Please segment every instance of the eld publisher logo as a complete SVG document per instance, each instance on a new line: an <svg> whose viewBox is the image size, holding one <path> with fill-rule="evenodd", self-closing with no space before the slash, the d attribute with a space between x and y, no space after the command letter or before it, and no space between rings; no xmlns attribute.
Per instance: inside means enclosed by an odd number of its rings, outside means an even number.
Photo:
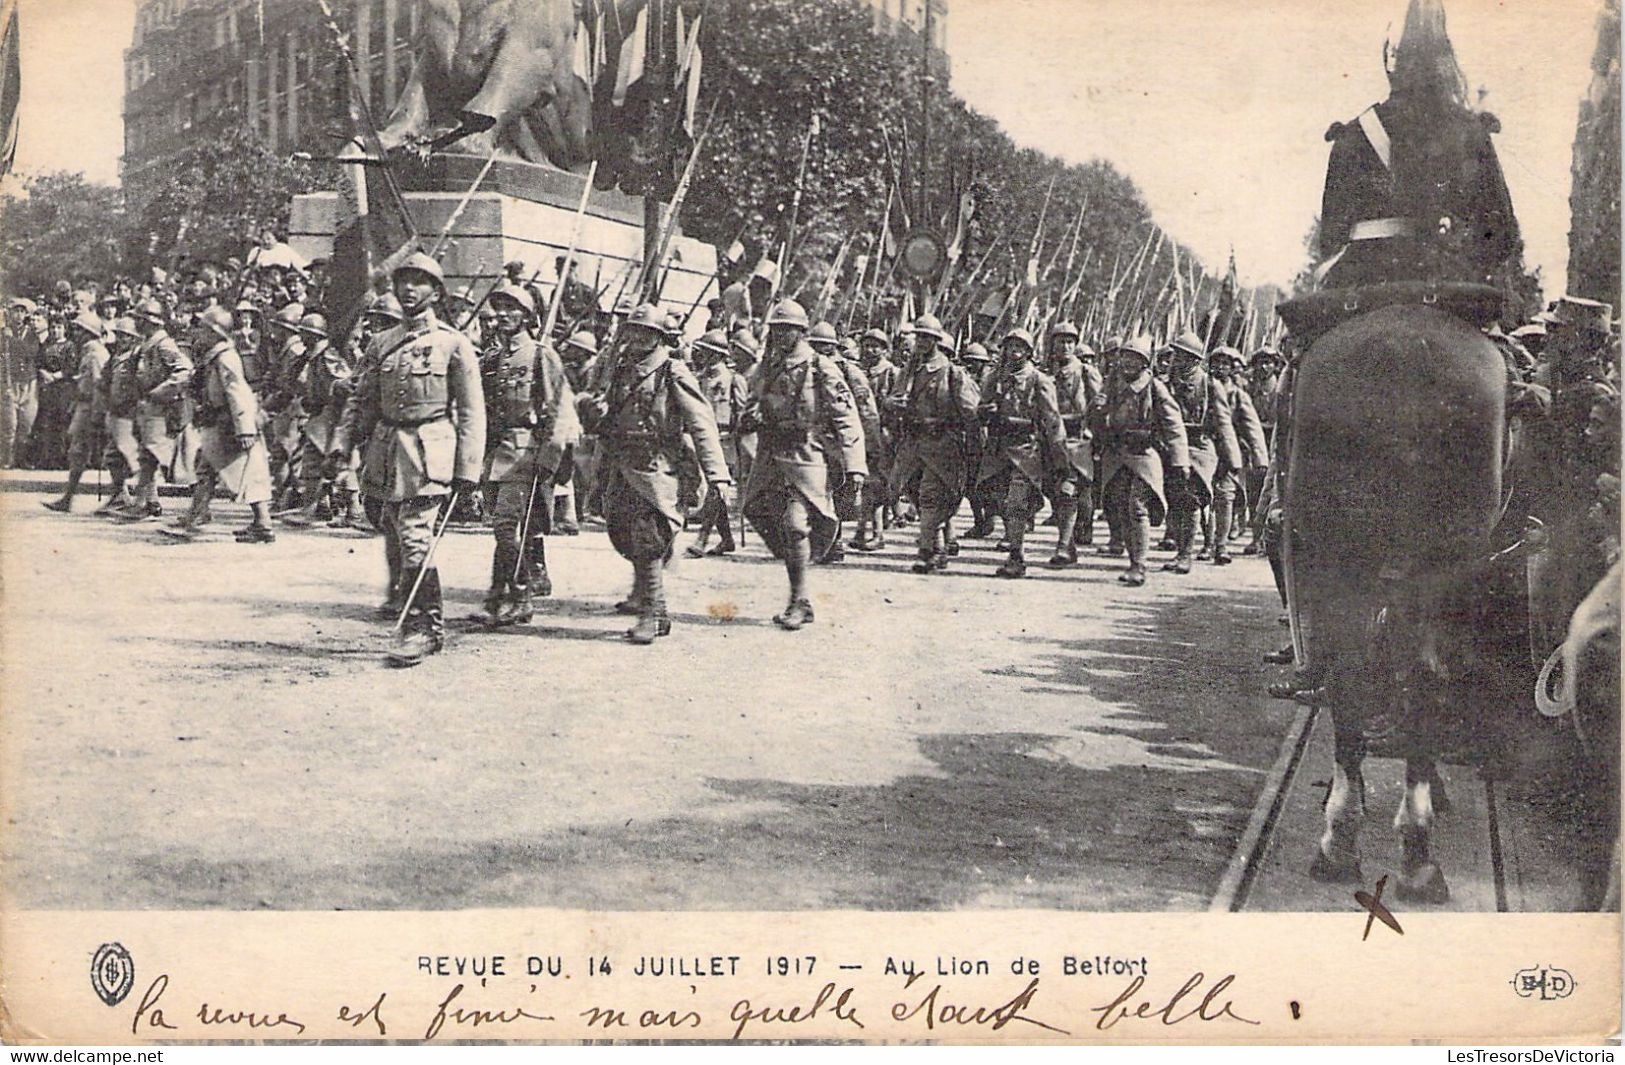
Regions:
<svg viewBox="0 0 1625 1065"><path fill-rule="evenodd" d="M1564 969L1553 967L1527 968L1518 972L1511 982L1519 997L1536 998L1548 1001L1567 997L1574 991L1575 981L1571 974Z"/></svg>

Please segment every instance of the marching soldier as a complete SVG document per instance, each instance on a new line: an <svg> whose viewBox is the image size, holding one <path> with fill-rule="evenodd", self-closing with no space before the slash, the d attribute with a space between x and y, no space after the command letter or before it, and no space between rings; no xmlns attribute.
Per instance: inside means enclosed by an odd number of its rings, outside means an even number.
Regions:
<svg viewBox="0 0 1625 1065"><path fill-rule="evenodd" d="M1246 389L1233 379L1242 359L1237 349L1222 345L1209 356L1209 377L1227 394L1233 429L1243 461L1240 467L1232 467L1222 460L1213 480L1214 565L1230 565L1229 542L1236 500L1245 497L1244 478L1250 479L1256 474L1262 476L1268 469L1269 447L1259 418Z"/></svg>
<svg viewBox="0 0 1625 1065"><path fill-rule="evenodd" d="M721 328L707 332L694 342L693 350L699 372L699 383L712 407L725 460L731 471L741 470L737 430L738 419L749 399L748 385L743 375L737 373L727 364L728 340ZM717 493L711 491L701 509L699 537L687 550L688 557L724 556L736 550L730 514ZM718 545L709 549L707 545L712 530L718 533Z"/></svg>
<svg viewBox="0 0 1625 1065"><path fill-rule="evenodd" d="M606 371L604 393L583 396L578 402L583 427L599 435L601 489L605 520L613 547L634 566L633 594L616 606L618 612L637 615L637 623L626 633L628 641L643 646L671 632L661 569L671 558L673 540L682 522L678 499L678 470L685 433L692 439L701 471L726 504L732 503L733 479L725 463L712 409L691 371L674 358L664 339L669 327L666 314L650 303L637 307L621 326L615 339L617 359Z"/></svg>
<svg viewBox="0 0 1625 1065"><path fill-rule="evenodd" d="M831 360L816 353L803 339L810 326L805 310L794 300L783 300L768 313L767 353L754 382L744 425L758 432L760 450L746 485L741 506L772 552L785 562L789 584L788 606L773 619L781 628L794 632L815 619L805 585L809 560L821 554L838 527L829 481L825 447L838 447L842 452L842 466L853 490L860 490L867 471L861 422L843 372Z"/></svg>
<svg viewBox="0 0 1625 1065"><path fill-rule="evenodd" d="M987 493L979 490L977 484L986 442L984 426L979 422L965 433L967 469L969 473L966 494L972 513L972 524L965 534L969 538L985 538L993 532L998 511L996 506L990 506ZM979 395L985 392L994 372L992 359L983 343L973 341L965 345L960 361L977 385Z"/></svg>
<svg viewBox="0 0 1625 1065"><path fill-rule="evenodd" d="M342 350L331 343L326 318L317 312L303 316L297 329L307 341L303 367L291 383L296 387L299 406L305 416L300 427L301 449L298 465L302 505L300 509L281 518L294 527L304 527L324 518L343 515L353 518L354 490L344 477L350 471L348 462L332 477L324 477L326 456L330 453L355 371ZM331 511L324 513L329 492L346 498L335 499Z"/></svg>
<svg viewBox="0 0 1625 1065"><path fill-rule="evenodd" d="M536 314L532 293L517 285L505 283L491 294L487 303L494 313L489 338L498 354L487 394L487 415L492 446L486 452L485 483L495 486L494 535L491 586L483 605L490 625L527 624L533 616L533 596L548 597L553 590L546 562L544 534L549 531L552 515L552 490L563 456L579 435L574 396L560 358L551 345L538 343L529 333Z"/></svg>
<svg viewBox="0 0 1625 1065"><path fill-rule="evenodd" d="M972 374L951 362L944 348L950 338L934 316L927 314L914 321L914 367L902 385L887 401L898 428L898 445L887 491L895 497L911 484L920 519L917 538L918 559L911 568L920 575L947 570L947 549L938 546L938 534L958 505L967 485L965 433L975 426L980 396Z"/></svg>
<svg viewBox="0 0 1625 1065"><path fill-rule="evenodd" d="M100 461L100 439L105 420L102 379L111 356L102 342L104 323L93 311L82 310L69 322L69 334L79 342L79 357L74 379L75 398L68 433L68 476L63 496L43 504L48 509L62 513L71 512L72 501L86 468L92 463Z"/></svg>
<svg viewBox="0 0 1625 1065"><path fill-rule="evenodd" d="M1235 430L1229 390L1213 381L1203 368L1203 341L1193 333L1185 332L1176 339L1170 351L1170 393L1181 412L1186 440L1189 473L1183 482L1170 476L1168 518L1177 556L1162 568L1180 575L1190 573L1199 510L1214 503L1214 481L1219 473L1242 470L1243 461Z"/></svg>
<svg viewBox="0 0 1625 1065"><path fill-rule="evenodd" d="M106 444L103 460L109 471L112 487L109 499L95 512L102 516L112 516L131 503L126 481L139 468L140 444L136 437L135 416L139 398L137 371L141 338L133 318L125 317L113 321L111 328L113 339L110 358L102 378L103 406L106 411Z"/></svg>
<svg viewBox="0 0 1625 1065"><path fill-rule="evenodd" d="M162 531L180 540L191 540L204 520L217 483L223 479L236 500L250 504L252 521L233 535L238 543L272 543L276 538L270 524L271 481L268 460L260 433L258 403L245 378L242 363L233 341L233 315L217 304L200 312L193 327L192 349L199 354L189 386L193 402L193 422L200 434L200 451L190 508L174 527Z"/></svg>
<svg viewBox="0 0 1625 1065"><path fill-rule="evenodd" d="M476 355L468 338L440 321L434 308L446 295L443 272L436 260L419 251L394 270L391 282L403 316L401 324L374 337L368 352L369 370L349 397L327 461L334 474L348 460L351 441L367 437L363 493L380 501L380 525L390 566L392 594L402 593L405 623L388 658L394 665L411 666L442 648L444 633L441 583L430 558L435 518L446 495L462 496L476 491L484 450L486 420Z"/></svg>
<svg viewBox="0 0 1625 1065"><path fill-rule="evenodd" d="M1066 435L1066 463L1057 468L1048 492L1056 516L1058 544L1049 562L1050 568L1064 568L1077 563L1078 547L1092 542L1094 459L1088 417L1099 399L1101 386L1100 378L1076 356L1079 334L1072 322L1060 322L1051 329L1049 372L1055 384L1058 403Z"/></svg>
<svg viewBox="0 0 1625 1065"><path fill-rule="evenodd" d="M997 509L1003 516L1009 555L995 573L1010 580L1025 577L1024 537L1042 502L1046 468L1059 469L1066 463L1065 434L1053 380L1033 365L1034 341L1027 329L1011 329L1001 344L1001 360L984 385L979 410L987 434L977 484L988 510Z"/></svg>
<svg viewBox="0 0 1625 1065"><path fill-rule="evenodd" d="M1166 455L1170 478L1178 482L1189 478L1190 461L1181 410L1165 386L1151 375L1152 359L1150 338L1142 336L1129 340L1108 340L1107 355L1111 361L1103 401L1095 414L1095 437L1104 448L1103 475L1106 482L1105 499L1108 514L1124 538L1130 566L1118 579L1129 586L1142 586L1146 580L1145 565L1151 526L1162 522L1168 509L1163 484L1163 461L1158 448Z"/></svg>
<svg viewBox="0 0 1625 1065"><path fill-rule="evenodd" d="M1275 348L1266 347L1255 353L1250 370L1244 383L1260 422L1265 439L1273 445L1280 399L1278 394L1284 360ZM1250 471L1247 480L1249 503L1251 539L1242 554L1255 555L1260 553L1265 511L1262 503L1266 473Z"/></svg>
<svg viewBox="0 0 1625 1065"><path fill-rule="evenodd" d="M880 413L867 376L861 368L843 355L833 325L821 320L809 331L806 340L816 353L826 357L838 367L849 389L864 435L867 468L874 468L873 442L878 443ZM836 444L827 444L825 450L829 471L829 483L840 486L833 493L838 521L855 520L858 525L857 539L861 540L864 522L862 490L846 480L841 448ZM837 563L844 559L845 546L838 526L824 556L814 562Z"/></svg>
<svg viewBox="0 0 1625 1065"><path fill-rule="evenodd" d="M884 529L886 525L883 515L891 508L888 487L895 442L883 419L873 440L866 436L866 446L869 456L871 477L865 480L858 532L849 546L859 551L874 552L885 547ZM871 328L859 340L860 363L868 378L871 392L882 412L886 401L897 389L898 367L889 358L891 341L883 330Z"/></svg>
<svg viewBox="0 0 1625 1065"><path fill-rule="evenodd" d="M119 520L137 522L160 516L163 510L157 500L155 480L160 469L167 469L174 459L177 434L180 430L181 402L192 371L192 361L168 333L163 305L155 300L147 300L137 306L134 317L143 339L137 357L136 384L139 397L135 414L135 433L141 447L136 495L132 506L119 513Z"/></svg>

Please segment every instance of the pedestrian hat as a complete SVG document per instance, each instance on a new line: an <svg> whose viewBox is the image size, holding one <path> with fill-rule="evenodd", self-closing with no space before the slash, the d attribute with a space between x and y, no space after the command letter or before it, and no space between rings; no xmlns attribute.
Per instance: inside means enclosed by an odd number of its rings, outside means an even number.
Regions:
<svg viewBox="0 0 1625 1065"><path fill-rule="evenodd" d="M116 335L131 339L140 339L140 334L136 329L134 319L129 317L121 317L114 320L110 325L111 331Z"/></svg>
<svg viewBox="0 0 1625 1065"><path fill-rule="evenodd" d="M71 321L71 325L84 331L93 337L100 337L104 331L102 319L92 311L86 309L79 312Z"/></svg>

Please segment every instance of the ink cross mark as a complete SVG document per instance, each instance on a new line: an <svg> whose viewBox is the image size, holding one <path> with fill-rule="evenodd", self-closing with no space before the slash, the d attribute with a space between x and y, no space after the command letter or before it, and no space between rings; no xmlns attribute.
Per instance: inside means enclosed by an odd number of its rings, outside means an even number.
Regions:
<svg viewBox="0 0 1625 1065"><path fill-rule="evenodd" d="M1388 878L1386 874L1376 881L1374 894L1361 890L1354 893L1355 900L1368 911L1368 915L1362 941L1368 938L1375 920L1380 920L1397 934L1404 935L1403 929L1395 917L1382 901L1382 897Z"/></svg>

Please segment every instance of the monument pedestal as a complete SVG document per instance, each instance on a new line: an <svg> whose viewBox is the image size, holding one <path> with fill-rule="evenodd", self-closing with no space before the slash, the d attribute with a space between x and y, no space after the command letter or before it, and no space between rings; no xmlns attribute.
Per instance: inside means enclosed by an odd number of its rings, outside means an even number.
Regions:
<svg viewBox="0 0 1625 1065"><path fill-rule="evenodd" d="M568 252L585 176L523 162L497 161L451 231L441 259L450 292L469 291L477 300L508 261L522 261L544 292L551 292ZM577 238L575 278L602 291L601 306L607 311L617 295L629 290L643 257L643 200L614 190L591 192ZM449 155L396 175L424 247L433 246L487 161L477 157ZM676 232L668 243L661 306L681 317L716 275L716 248ZM309 259L331 259L339 205L338 192L320 192L294 196L287 243ZM696 334L705 321L704 313L695 313L687 331Z"/></svg>

